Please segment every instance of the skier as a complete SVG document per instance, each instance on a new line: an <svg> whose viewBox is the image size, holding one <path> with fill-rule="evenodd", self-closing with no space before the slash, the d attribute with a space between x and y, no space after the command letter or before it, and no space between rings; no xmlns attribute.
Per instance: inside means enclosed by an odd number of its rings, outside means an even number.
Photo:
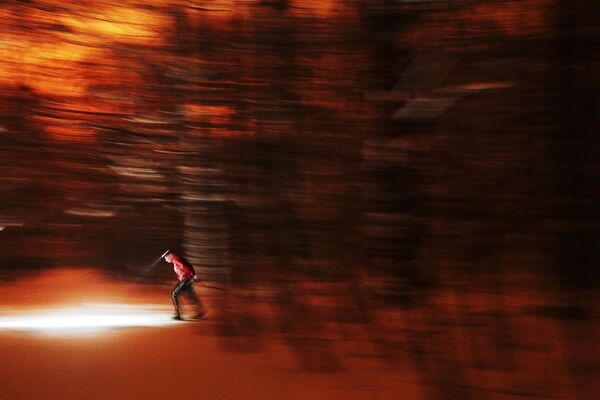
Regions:
<svg viewBox="0 0 600 400"><path fill-rule="evenodd" d="M194 318L202 318L205 314L204 306L203 304L196 294L192 286L193 282L199 280L192 265L184 258L176 254L171 250L167 250L162 256L166 262L171 263L178 278L178 282L172 292L171 296L175 311L175 315L173 318L177 320L182 320L180 309L179 298L181 294L186 293L191 300L195 305L198 311Z"/></svg>

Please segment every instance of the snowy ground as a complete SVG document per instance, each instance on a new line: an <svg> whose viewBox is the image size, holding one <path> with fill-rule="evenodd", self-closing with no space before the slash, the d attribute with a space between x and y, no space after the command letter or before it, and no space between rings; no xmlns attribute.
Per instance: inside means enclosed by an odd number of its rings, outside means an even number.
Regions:
<svg viewBox="0 0 600 400"><path fill-rule="evenodd" d="M275 302L267 287L221 291L197 288L208 309L208 318L186 322L174 321L170 297L172 283L146 284L130 282L90 269L53 269L25 279L0 282L0 400L61 399L169 399L173 398L319 400L464 399L509 400L535 398L564 399L598 399L597 331L598 325L596 302L591 301L582 316L550 290L535 290L534 285L510 285L506 293L470 290L458 293L451 290L435 290L427 301L412 307L370 307L368 319L362 320L341 302L338 316L330 314L336 299L332 284L311 288L298 284L301 301L315 306L299 308L297 302Z"/></svg>
<svg viewBox="0 0 600 400"><path fill-rule="evenodd" d="M152 399L186 398L221 399L423 399L422 387L410 373L391 368L377 359L357 359L335 372L307 372L300 369L286 346L278 340L269 341L257 351L233 352L225 350L214 331L220 317L213 299L207 294L203 297L210 311L207 319L191 322L172 321L168 286L144 285L114 281L94 271L79 269L51 271L26 280L0 283L0 353L3 361L0 365L0 392L5 400L52 399Z"/></svg>

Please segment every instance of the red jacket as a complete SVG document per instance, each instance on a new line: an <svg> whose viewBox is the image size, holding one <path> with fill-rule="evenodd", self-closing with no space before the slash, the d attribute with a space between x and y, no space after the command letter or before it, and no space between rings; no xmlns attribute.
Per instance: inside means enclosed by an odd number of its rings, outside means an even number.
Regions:
<svg viewBox="0 0 600 400"><path fill-rule="evenodd" d="M192 267L175 254L173 254L172 262L173 264L174 270L177 275L179 281L192 279L195 273Z"/></svg>

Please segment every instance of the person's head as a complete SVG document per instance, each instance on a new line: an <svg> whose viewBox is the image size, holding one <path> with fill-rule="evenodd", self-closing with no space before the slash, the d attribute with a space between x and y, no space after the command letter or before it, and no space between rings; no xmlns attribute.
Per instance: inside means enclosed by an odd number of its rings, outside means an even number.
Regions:
<svg viewBox="0 0 600 400"><path fill-rule="evenodd" d="M171 263L173 259L174 254L171 250L167 250L163 255L164 260L169 263Z"/></svg>

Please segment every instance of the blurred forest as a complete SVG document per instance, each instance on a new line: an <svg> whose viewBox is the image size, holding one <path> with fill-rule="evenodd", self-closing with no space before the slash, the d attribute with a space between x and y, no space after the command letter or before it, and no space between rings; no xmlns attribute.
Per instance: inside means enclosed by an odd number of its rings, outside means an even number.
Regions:
<svg viewBox="0 0 600 400"><path fill-rule="evenodd" d="M347 357L377 359L395 369L414 371L432 399L535 398L593 399L600 395L598 349L599 172L598 100L600 67L598 3L591 0L301 0L113 1L10 0L0 2L0 277L13 280L41 269L69 266L95 268L124 280L137 279L142 269L169 247L181 250L204 277L228 288L218 299L223 317L216 331L227 351L258 352L275 335L289 346L302 370L333 373L342 370ZM172 279L172 270L156 268L152 281Z"/></svg>

